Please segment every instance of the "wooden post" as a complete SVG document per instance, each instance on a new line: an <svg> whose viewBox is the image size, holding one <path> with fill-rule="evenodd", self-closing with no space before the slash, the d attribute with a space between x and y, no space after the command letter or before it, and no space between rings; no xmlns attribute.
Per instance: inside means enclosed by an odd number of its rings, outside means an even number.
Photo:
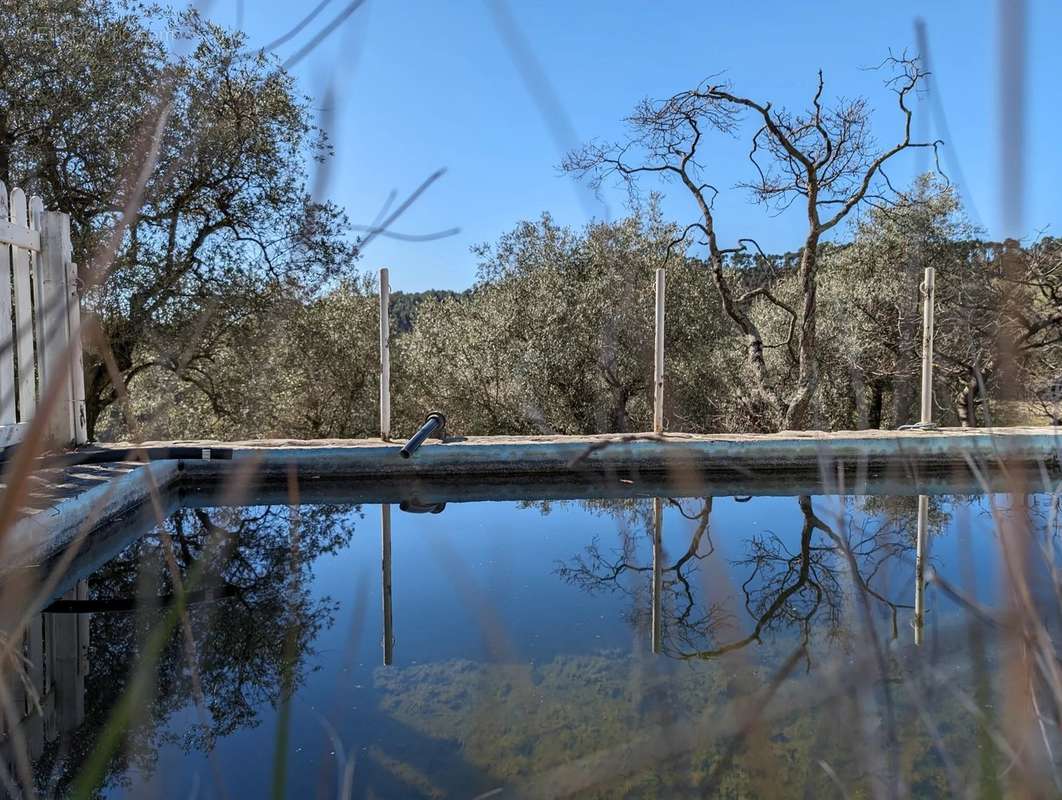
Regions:
<svg viewBox="0 0 1062 800"><path fill-rule="evenodd" d="M389 298L390 294L388 269L384 267L379 270L380 334L380 434L382 439L386 441L390 439L390 367L389 344Z"/></svg>
<svg viewBox="0 0 1062 800"><path fill-rule="evenodd" d="M658 434L663 433L664 408L664 338L665 314L665 272L664 268L658 268L656 273L655 317L654 378L654 412L653 431Z"/></svg>
<svg viewBox="0 0 1062 800"><path fill-rule="evenodd" d="M382 553L382 600L383 622L383 656L384 664L388 666L392 664L394 637L393 627L392 586L391 524L390 504L381 504Z"/></svg>
<svg viewBox="0 0 1062 800"><path fill-rule="evenodd" d="M663 556L662 532L663 520L663 502L661 498L653 498L654 521L653 528L653 572L652 595L652 639L651 646L653 654L659 654L662 650L662 624Z"/></svg>
<svg viewBox="0 0 1062 800"><path fill-rule="evenodd" d="M914 641L916 645L921 645L923 640L924 614L925 568L926 549L928 529L928 513L929 499L927 495L920 495L918 499L915 571L915 604L913 625L914 629Z"/></svg>
<svg viewBox="0 0 1062 800"><path fill-rule="evenodd" d="M935 268L929 267L925 269L924 282L921 288L924 300L923 336L922 349L921 423L922 426L932 425L933 407L933 379L932 375L934 343L934 312Z"/></svg>

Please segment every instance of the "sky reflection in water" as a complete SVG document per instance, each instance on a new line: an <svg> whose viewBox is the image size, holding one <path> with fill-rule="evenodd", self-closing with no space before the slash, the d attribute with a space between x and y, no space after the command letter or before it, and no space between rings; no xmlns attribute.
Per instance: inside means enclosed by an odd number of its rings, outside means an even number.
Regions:
<svg viewBox="0 0 1062 800"><path fill-rule="evenodd" d="M504 787L539 797L580 790L586 795L666 796L755 793L783 779L792 793L865 788L885 774L899 774L909 790L941 791L978 780L977 727L953 690L990 709L996 653L991 632L968 627L969 616L932 581L926 591L925 642L914 647L916 497L661 499L659 523L653 500L449 504L439 513L406 513L390 506L390 565L382 564L381 506L307 506L294 513L285 506L180 510L165 526L183 577L208 564L189 597L195 671L188 670L188 632L177 626L162 654L154 703L141 709L118 757L108 764L107 796L185 797L268 796L275 781L283 781L290 796L471 796ZM131 544L66 597L94 603L92 614L43 614L45 632L87 628L86 674L68 684L84 705L59 705L44 727L67 731L38 747L35 769L42 786L52 775L61 787L83 766L140 656L145 635L165 612L141 599L173 594L157 530ZM1009 515L1010 499L931 497L927 576L937 576L986 607L997 603L998 541L991 505ZM390 567L394 658L384 666L384 566ZM1054 531L1050 497L1030 496L1030 516L1038 532ZM281 722L288 714L285 771L276 770ZM654 530L663 530L654 572ZM728 744L736 731L747 733L740 748Z"/></svg>

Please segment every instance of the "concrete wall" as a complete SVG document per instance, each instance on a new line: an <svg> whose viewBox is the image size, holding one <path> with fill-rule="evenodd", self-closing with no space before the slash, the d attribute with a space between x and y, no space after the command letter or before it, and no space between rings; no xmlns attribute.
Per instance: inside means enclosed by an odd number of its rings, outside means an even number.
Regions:
<svg viewBox="0 0 1062 800"><path fill-rule="evenodd" d="M150 526L180 503L192 505L287 503L290 476L297 476L299 502L345 502L454 501L620 497L624 496L783 495L814 493L875 494L942 494L1014 489L1044 491L1058 471L1062 441L1056 428L1014 428L997 430L883 431L701 436L678 434L607 435L587 437L479 437L428 443L409 460L398 457L399 443L365 440L146 443L142 446L192 448L201 458L157 461L96 483L82 481L44 510L26 514L4 538L0 560L6 569L44 561L73 542L91 554L131 525L120 518L147 503L155 504L133 527ZM87 450L98 457L130 458L125 445L106 445ZM111 533L104 537L98 531L109 526Z"/></svg>

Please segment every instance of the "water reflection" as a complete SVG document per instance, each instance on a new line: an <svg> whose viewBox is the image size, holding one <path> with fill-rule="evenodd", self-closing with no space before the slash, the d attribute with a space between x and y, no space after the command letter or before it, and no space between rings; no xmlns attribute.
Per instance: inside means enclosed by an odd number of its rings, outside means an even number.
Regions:
<svg viewBox="0 0 1062 800"><path fill-rule="evenodd" d="M276 705L306 682L306 665L319 632L331 623L337 603L312 593L312 562L347 545L352 534L349 510L332 507L302 509L295 525L288 508L251 508L178 511L159 531L139 539L38 616L27 631L25 648L30 671L23 728L40 790L63 797L100 743L100 735L123 699L141 698L106 767L105 784L129 787L130 771L151 774L162 748L177 743L186 751L210 752L216 739L256 725L262 708ZM168 627L180 629L165 637L155 658L152 687L137 696L136 669L152 662L152 633ZM178 736L168 728L167 721L187 715L191 721ZM17 744L15 731L7 731L5 745ZM175 614L178 596L186 615Z"/></svg>
<svg viewBox="0 0 1062 800"><path fill-rule="evenodd" d="M0 720L2 727L0 752L11 773L19 773L19 756L25 755L34 762L61 738L78 729L85 719L86 697L85 679L88 672L90 613L39 613L31 618L25 632L22 648L4 666L3 674L7 677L5 704L7 711ZM88 597L87 581L80 581L63 599L69 602L78 602Z"/></svg>
<svg viewBox="0 0 1062 800"><path fill-rule="evenodd" d="M908 573L914 537L902 517L859 517L841 514L833 524L816 511L809 496L794 498L802 528L795 537L769 530L743 536L744 553L727 565L733 574L742 575L739 590L743 608L740 614L724 601L728 590L714 582L726 575L718 568L711 579L702 573L702 565L716 553L711 534L712 497L692 503L658 499L652 500L652 523L641 522L631 508L615 505L613 513L635 524L625 528L621 548L610 552L596 539L555 570L562 579L591 593L619 591L635 597L643 587L630 576L651 575L651 609L649 622L653 652L680 659L711 659L762 641L768 632L794 631L805 648L814 630L834 641L843 637L845 600L850 590L859 591L886 613L892 637L897 636L899 610L913 607L893 597L887 583L900 572ZM670 563L664 554L663 507L665 501L693 525L681 555ZM652 561L647 565L640 561L639 538L645 534L651 541ZM629 617L633 625L644 624L637 604Z"/></svg>
<svg viewBox="0 0 1062 800"><path fill-rule="evenodd" d="M915 596L914 613L912 623L914 631L914 641L916 645L922 645L925 614L925 569L927 556L928 540L929 497L925 495L919 495L918 502L916 540L915 583Z"/></svg>
<svg viewBox="0 0 1062 800"><path fill-rule="evenodd" d="M663 498L653 498L653 559L652 563L653 571L652 596L652 653L657 654L662 653L663 631L663 576L664 572L663 533Z"/></svg>
<svg viewBox="0 0 1062 800"><path fill-rule="evenodd" d="M288 731L288 796L335 795L334 787L349 785L356 796L470 796L516 785L535 797L576 791L639 796L754 795L771 786L799 786L807 797L833 794L837 786L818 764L825 761L853 796L874 793L885 775L928 796L944 794L967 779L948 777L942 753L951 753L953 773L971 772L983 730L969 721L970 706L986 720L998 698L992 678L1002 657L991 629L977 629L981 658L972 668L935 658L965 646L966 632L942 645L935 625L924 630L932 589L929 564L955 575L952 516L987 519L986 502L965 507L957 498L756 498L749 503L709 496L503 505L450 504L444 514L397 515L389 504L364 509L381 517L359 541L354 534L363 509L349 506L185 509L79 582L31 625L24 650L32 690L19 695L20 721L4 734L12 774L18 774L11 745L24 736L38 786L62 796L90 760L140 665L156 676L105 765L107 794L187 796L196 788L179 775L228 786L231 796L266 795L281 731ZM968 553L979 560L972 585L983 589L994 535L984 526ZM1058 533L1053 504L1029 508L1046 540ZM154 664L148 657L151 635L172 620ZM952 684L968 692L969 704L947 702ZM899 632L911 621L920 653ZM748 737L749 752L734 750L734 736ZM173 612L181 603L188 609L186 626ZM917 757L900 762L898 742Z"/></svg>
<svg viewBox="0 0 1062 800"><path fill-rule="evenodd" d="M390 666L393 662L394 632L393 623L392 590L391 510L390 504L382 504L381 509L381 545L382 579L383 644L383 663Z"/></svg>

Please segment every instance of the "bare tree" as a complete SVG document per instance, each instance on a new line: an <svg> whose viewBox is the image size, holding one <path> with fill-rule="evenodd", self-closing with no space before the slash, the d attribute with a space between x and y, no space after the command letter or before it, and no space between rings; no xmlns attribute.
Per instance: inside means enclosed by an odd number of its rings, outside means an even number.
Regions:
<svg viewBox="0 0 1062 800"><path fill-rule="evenodd" d="M816 280L821 239L861 203L890 204L896 195L884 167L898 154L913 148L935 148L936 142L914 142L909 98L926 76L917 59L905 55L888 57L880 66L892 72L885 85L895 92L903 129L895 144L881 149L870 132L872 113L865 99L839 100L832 106L823 105L825 83L821 71L809 108L797 113L736 94L728 83L713 83L713 78L661 102L643 100L627 120L632 133L625 142L613 144L590 143L566 156L562 168L589 179L595 188L611 177L620 179L634 196L639 179L649 175L678 180L694 199L699 215L666 250L665 261L675 248L688 245L691 234L699 234L724 312L744 337L752 380L746 401L751 408L763 408L767 428L804 429L811 423L810 410L818 385L816 354ZM772 266L752 238L737 238L733 246L720 245L712 207L719 190L705 179L705 134L709 131L733 135L739 132L744 114L751 114L758 126L749 143L755 178L744 184L762 204L781 211L799 202L806 210L807 224L799 260L800 301L796 306L772 293ZM756 300L772 304L789 318L787 338L773 345L783 352L784 367L772 369L764 355L765 341L753 311ZM735 255L750 250L765 269L760 276L736 275L727 269Z"/></svg>

